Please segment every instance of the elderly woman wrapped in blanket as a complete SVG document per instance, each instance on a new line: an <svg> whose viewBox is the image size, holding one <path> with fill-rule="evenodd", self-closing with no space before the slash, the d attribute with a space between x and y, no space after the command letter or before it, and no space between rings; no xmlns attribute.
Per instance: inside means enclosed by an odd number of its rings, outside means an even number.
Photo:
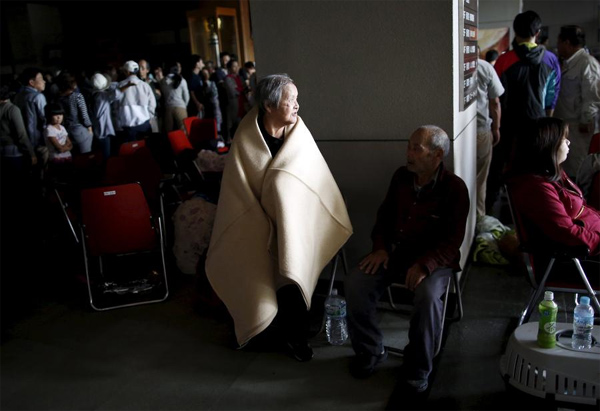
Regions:
<svg viewBox="0 0 600 411"><path fill-rule="evenodd" d="M298 90L288 75L271 75L262 79L256 88L256 107L244 117L237 130L225 167L217 211L206 262L207 276L215 291L225 304L234 321L236 338L239 345L244 346L253 338L264 332L268 327L297 360L306 361L312 358L313 352L308 342L308 314L312 295L321 272L352 234L352 228L342 195L310 132L298 114Z"/></svg>

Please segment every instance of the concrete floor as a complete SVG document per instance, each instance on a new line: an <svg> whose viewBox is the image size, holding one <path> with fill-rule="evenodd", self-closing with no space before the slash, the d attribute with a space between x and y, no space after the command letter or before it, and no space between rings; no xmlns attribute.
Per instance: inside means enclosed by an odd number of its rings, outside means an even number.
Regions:
<svg viewBox="0 0 600 411"><path fill-rule="evenodd" d="M31 209L9 209L2 208L2 328L0 351L1 377L0 410L354 410L417 409L469 410L592 409L596 408L541 400L506 386L499 370L500 359L529 293L529 287L523 275L512 267L498 267L470 264L463 273L462 284L465 315L462 321L448 324L444 347L437 359L429 390L422 395L412 397L397 384L402 358L392 354L368 380L356 380L347 372L352 353L349 342L338 347L328 345L322 332L311 340L316 355L311 362L299 363L282 350L235 349L233 331L227 314L204 303L201 283L196 278L178 273L169 263L170 296L165 302L97 313L89 308L85 286L81 279L82 268L79 249L65 236L55 235L48 238L32 235L39 229L34 220L6 216L30 215ZM402 347L407 339L407 318L382 307L381 314L387 344ZM319 283L313 303L313 328L317 333L321 324L324 294L328 282L326 278ZM557 294L561 322L569 322L573 306L571 295Z"/></svg>
<svg viewBox="0 0 600 411"><path fill-rule="evenodd" d="M352 351L348 341L344 346L336 347L328 345L322 332L312 339L316 357L308 363L299 363L280 350L234 350L232 329L228 320L222 313L210 309L200 301L196 279L180 274L172 274L170 298L166 302L103 312L94 312L87 306L84 286L75 284L52 295L38 295L35 301L21 301L21 313L10 318L3 328L1 351L1 410L290 410L475 409L557 409L566 405L542 401L513 390L508 391L499 371L499 361L528 293L524 278L508 269L471 265L463 282L465 315L462 321L449 325L445 346L438 358L430 391L418 397L407 396L397 385L397 374L403 358L392 355L369 380L356 380L349 375L348 366ZM407 317L382 309L382 320L387 344L402 346L406 338ZM321 310L314 308L314 326L318 329ZM558 296L559 307L567 307L569 296ZM323 303L319 294L315 298L315 308ZM3 303L3 316L12 309Z"/></svg>

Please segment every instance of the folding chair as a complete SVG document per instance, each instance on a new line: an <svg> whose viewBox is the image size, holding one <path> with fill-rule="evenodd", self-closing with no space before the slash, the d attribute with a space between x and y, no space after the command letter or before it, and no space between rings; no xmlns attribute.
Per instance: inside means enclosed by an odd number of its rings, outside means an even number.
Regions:
<svg viewBox="0 0 600 411"><path fill-rule="evenodd" d="M441 350L443 341L443 335L446 321L460 321L462 318L464 313L463 311L462 296L458 279L458 272L453 272L447 285L445 293L443 298L442 325L440 336L434 356L437 356ZM404 284L396 283L392 283L387 289L389 306L395 311L409 314L411 311L410 307L402 307L394 301L393 293L392 289L399 289L408 290ZM458 312L457 314L449 318L447 316L448 301L451 293L451 286L453 287L456 294L456 304ZM386 346L385 348L390 352L399 355L404 355L404 350L396 347Z"/></svg>
<svg viewBox="0 0 600 411"><path fill-rule="evenodd" d="M530 239L527 232L527 223L516 208L512 200L509 185L505 185L509 208L520 244L519 247L523 254L528 280L532 288L531 296L519 319L519 325L528 322L537 302L545 290L557 292L575 293L575 303L577 304L578 293L587 292L595 307L596 312L600 312L600 304L597 297L598 291L593 289L579 259L586 258L589 254L589 249L583 246L579 247L572 247L555 244L535 244ZM578 273L580 282L577 278L549 277L556 262L572 262Z"/></svg>
<svg viewBox="0 0 600 411"><path fill-rule="evenodd" d="M104 185L112 185L139 182L148 200L148 203L152 211L159 213L162 218L164 231L165 221L163 175L158 163L154 159L150 151L147 147L140 147L132 155L118 156L111 157L107 160L105 175L103 182Z"/></svg>
<svg viewBox="0 0 600 411"><path fill-rule="evenodd" d="M215 150L221 154L228 152L229 148L227 147L216 148L216 145L218 138L217 124L215 119L201 119L194 117L189 117L184 120L184 125L185 131L193 148L197 152L203 149L208 149Z"/></svg>
<svg viewBox="0 0 600 411"><path fill-rule="evenodd" d="M216 123L216 119L203 119L195 118L190 124L188 131L188 137L193 147L198 151L202 149L210 148L210 141L219 139L218 138Z"/></svg>
<svg viewBox="0 0 600 411"><path fill-rule="evenodd" d="M89 299L92 309L99 311L164 301L169 293L167 280L161 219L152 215L140 184L134 183L84 189L81 193L81 236ZM155 273L150 281L146 278L130 273L141 267L146 267L144 274ZM99 282L92 274L91 259L97 259ZM160 262L146 266L142 263L154 263L151 254L160 254ZM112 259L113 270L106 272L105 267L107 259ZM144 260L135 260L135 264L130 264L132 257L142 256ZM100 290L105 297L104 303L97 303L102 299L97 295ZM156 290L164 287L164 292L157 296ZM162 271L162 276L156 274L157 270L152 268ZM124 295L130 296L129 300L123 300ZM162 282L155 282L160 278Z"/></svg>
<svg viewBox="0 0 600 411"><path fill-rule="evenodd" d="M89 152L89 153L73 155L72 162L74 171L72 183L79 188L80 187L86 187L100 184L104 171L105 163L105 159L101 151L97 151Z"/></svg>
<svg viewBox="0 0 600 411"><path fill-rule="evenodd" d="M79 210L79 193L81 188L96 186L100 184L105 170L104 155L99 151L94 151L83 154L77 154L73 155L70 167L65 169L59 174L48 173L47 187L48 199L51 208L56 208L61 214L61 220L65 222L67 230L73 238L76 244L80 242L76 228L78 219L77 210Z"/></svg>
<svg viewBox="0 0 600 411"><path fill-rule="evenodd" d="M158 132L150 134L144 141L147 148L148 147L152 155L158 164L164 175L174 175L176 172L175 163L175 159L171 149L171 145L167 133L160 133Z"/></svg>
<svg viewBox="0 0 600 411"><path fill-rule="evenodd" d="M182 130L176 130L168 133L168 136L175 159L177 168L182 175L184 175L191 183L193 180L188 171L191 167L201 180L203 180L204 176L200 168L194 160L196 156L197 152L192 145L186 133Z"/></svg>
<svg viewBox="0 0 600 411"><path fill-rule="evenodd" d="M124 142L119 148L119 155L121 156L126 155L130 155L136 152L138 149L142 147L146 147L146 143L145 140L137 140L139 141Z"/></svg>
<svg viewBox="0 0 600 411"><path fill-rule="evenodd" d="M204 155L210 156L214 155L212 150L203 150L198 148L194 148L189 139L182 130L176 130L168 133L168 137L174 154L178 172L180 176L184 177L187 182L191 183L193 191L200 191L216 201L219 194L222 176L222 171L207 170L203 171L201 165Z"/></svg>
<svg viewBox="0 0 600 411"><path fill-rule="evenodd" d="M198 117L192 116L190 117L188 117L183 120L183 126L184 124L183 130L185 133L185 134L189 136L192 124Z"/></svg>

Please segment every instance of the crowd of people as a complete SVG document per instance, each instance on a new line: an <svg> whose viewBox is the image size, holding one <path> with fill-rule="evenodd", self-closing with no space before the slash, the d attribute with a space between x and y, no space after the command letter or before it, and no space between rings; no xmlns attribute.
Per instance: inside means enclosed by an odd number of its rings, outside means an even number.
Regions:
<svg viewBox="0 0 600 411"><path fill-rule="evenodd" d="M241 119L253 105L253 89L256 85L256 70L253 62L247 62L241 67L235 55L223 51L218 65L197 55L170 62L164 67L160 65L151 66L147 60L127 61L119 68L110 65L88 74L64 69L54 75L35 66L24 69L12 84L3 84L1 92L2 112L9 113L2 116L3 128L8 131L2 134L2 161L15 170L39 169L41 174L49 168L61 168L70 162L73 154L85 154L97 149L102 152L105 159L116 153L121 143L137 140L150 133L164 133L183 128L183 119L192 116L215 119L220 137L229 145Z"/></svg>
<svg viewBox="0 0 600 411"><path fill-rule="evenodd" d="M570 143L570 155L562 166L571 180L576 181L587 156L593 135L600 131L599 115L600 107L600 65L595 57L591 55L586 47L585 30L575 25L562 26L557 37L557 55L546 48L547 37L541 38L542 21L535 11L526 11L516 16L513 25L515 36L512 49L500 55L496 50L488 50L484 59L479 59L477 73L478 90L477 111L478 126L477 163L477 214L482 217L491 212L504 182L503 177L517 151L517 142L524 139L530 129L528 123L542 117L555 117L563 119L568 125L568 136ZM587 182L577 181L584 186Z"/></svg>

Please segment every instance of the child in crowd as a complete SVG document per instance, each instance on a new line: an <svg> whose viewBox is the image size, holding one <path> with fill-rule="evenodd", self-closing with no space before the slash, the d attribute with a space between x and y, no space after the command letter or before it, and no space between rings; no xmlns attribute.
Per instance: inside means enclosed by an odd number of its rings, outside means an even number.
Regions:
<svg viewBox="0 0 600 411"><path fill-rule="evenodd" d="M64 110L60 104L56 103L51 103L46 106L46 116L47 124L44 130L44 136L49 153L49 160L51 165L61 167L68 163L71 163L72 159L71 151L73 147L72 143L65 128L62 124L64 117Z"/></svg>

